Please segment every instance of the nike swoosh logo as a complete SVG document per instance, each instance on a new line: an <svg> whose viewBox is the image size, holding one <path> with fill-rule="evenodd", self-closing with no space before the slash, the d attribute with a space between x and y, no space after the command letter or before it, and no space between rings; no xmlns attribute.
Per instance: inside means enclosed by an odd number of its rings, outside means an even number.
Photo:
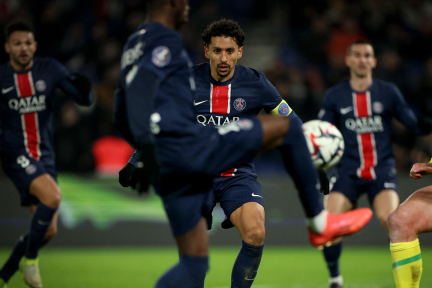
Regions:
<svg viewBox="0 0 432 288"><path fill-rule="evenodd" d="M5 94L9 92L15 88L14 86L7 88L3 88L2 90L2 94Z"/></svg>
<svg viewBox="0 0 432 288"><path fill-rule="evenodd" d="M342 108L340 110L341 114L346 114L353 110L353 107L352 106L348 106L350 107Z"/></svg>
<svg viewBox="0 0 432 288"><path fill-rule="evenodd" d="M196 106L208 101L209 100L203 100L205 101L197 102L194 101L194 106Z"/></svg>
<svg viewBox="0 0 432 288"><path fill-rule="evenodd" d="M259 195L252 193L252 196L255 197L259 197L264 198L260 195Z"/></svg>
<svg viewBox="0 0 432 288"><path fill-rule="evenodd" d="M38 222L39 225L47 226L48 224L48 222L44 222L40 220Z"/></svg>

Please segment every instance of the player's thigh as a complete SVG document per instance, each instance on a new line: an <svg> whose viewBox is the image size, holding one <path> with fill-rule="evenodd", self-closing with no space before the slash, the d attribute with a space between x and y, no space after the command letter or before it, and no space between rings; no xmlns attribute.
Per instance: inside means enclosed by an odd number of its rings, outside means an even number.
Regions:
<svg viewBox="0 0 432 288"><path fill-rule="evenodd" d="M399 206L396 211L399 215L399 219L404 220L404 225L414 228L418 234L426 232L432 232L432 186L428 186L416 191Z"/></svg>
<svg viewBox="0 0 432 288"><path fill-rule="evenodd" d="M37 177L30 183L29 192L32 195L38 198L40 202L49 207L54 208L58 208L61 198L61 194L60 189L57 183L51 175L46 173Z"/></svg>
<svg viewBox="0 0 432 288"><path fill-rule="evenodd" d="M207 222L205 218L201 218L195 226L187 232L183 234L179 235L175 237L176 242L179 249L179 254L189 256L208 256L208 249L209 243L207 229Z"/></svg>
<svg viewBox="0 0 432 288"><path fill-rule="evenodd" d="M338 191L332 191L327 197L325 203L325 207L327 211L333 214L337 214L345 212L353 209L353 205L351 201L342 193Z"/></svg>
<svg viewBox="0 0 432 288"><path fill-rule="evenodd" d="M58 221L59 217L59 213L60 212L56 211L50 225L45 238L48 239L49 239L56 235L57 233ZM29 207L32 214L36 211L37 207L37 205L33 204L32 203Z"/></svg>
<svg viewBox="0 0 432 288"><path fill-rule="evenodd" d="M260 204L256 202L248 202L238 208L231 214L230 219L241 235L245 242L258 246L264 244L265 232L265 212L264 207Z"/></svg>
<svg viewBox="0 0 432 288"><path fill-rule="evenodd" d="M399 197L398 193L394 190L390 189L386 189L381 191L374 197L372 204L372 206L378 218L387 221L388 216L394 211L395 211L399 204Z"/></svg>

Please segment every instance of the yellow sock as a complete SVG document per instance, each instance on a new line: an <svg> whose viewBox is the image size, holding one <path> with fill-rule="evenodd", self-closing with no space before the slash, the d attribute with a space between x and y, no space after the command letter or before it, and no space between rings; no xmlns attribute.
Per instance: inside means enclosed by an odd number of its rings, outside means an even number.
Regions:
<svg viewBox="0 0 432 288"><path fill-rule="evenodd" d="M390 247L392 258L392 265L393 273L396 285L397 288L417 288L419 287L422 271L422 262L420 246L418 238L412 242L390 243Z"/></svg>

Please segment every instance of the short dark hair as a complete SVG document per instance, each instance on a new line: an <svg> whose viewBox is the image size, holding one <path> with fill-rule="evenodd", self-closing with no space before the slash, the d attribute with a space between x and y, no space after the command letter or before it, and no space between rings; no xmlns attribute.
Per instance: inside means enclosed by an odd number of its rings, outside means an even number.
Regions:
<svg viewBox="0 0 432 288"><path fill-rule="evenodd" d="M351 48L355 45L361 44L365 44L370 45L374 50L374 48L370 40L366 39L362 39L358 40L350 44L347 50L347 52L348 56L351 52Z"/></svg>
<svg viewBox="0 0 432 288"><path fill-rule="evenodd" d="M206 47L208 47L211 42L211 38L214 37L223 36L228 37L232 37L239 47L243 46L245 38L245 34L238 23L236 21L228 19L220 19L222 20L215 21L208 25L202 34L202 38Z"/></svg>
<svg viewBox="0 0 432 288"><path fill-rule="evenodd" d="M10 23L6 26L4 30L6 41L8 41L11 34L16 31L25 31L33 33L33 35L35 35L35 31L34 26L30 23L22 20L18 20Z"/></svg>

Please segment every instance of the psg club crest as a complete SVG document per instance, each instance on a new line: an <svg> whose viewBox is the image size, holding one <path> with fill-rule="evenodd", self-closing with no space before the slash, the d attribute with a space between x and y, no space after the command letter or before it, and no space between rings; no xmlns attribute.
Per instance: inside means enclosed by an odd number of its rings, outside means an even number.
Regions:
<svg viewBox="0 0 432 288"><path fill-rule="evenodd" d="M35 83L36 89L39 92L44 92L46 88L46 82L43 80L39 80Z"/></svg>
<svg viewBox="0 0 432 288"><path fill-rule="evenodd" d="M383 111L383 107L382 103L377 101L378 102L373 102L373 111L378 114L382 113Z"/></svg>
<svg viewBox="0 0 432 288"><path fill-rule="evenodd" d="M36 166L32 164L28 166L25 169L26 173L29 175L30 175L34 174L37 170Z"/></svg>
<svg viewBox="0 0 432 288"><path fill-rule="evenodd" d="M165 66L170 63L171 57L171 53L169 48L165 46L157 46L152 52L152 60L153 64L160 68Z"/></svg>
<svg viewBox="0 0 432 288"><path fill-rule="evenodd" d="M285 102L281 104L278 109L278 114L282 116L286 116L289 115L290 109L287 103L286 104Z"/></svg>
<svg viewBox="0 0 432 288"><path fill-rule="evenodd" d="M241 98L237 98L234 102L233 104L234 108L238 111L240 111L244 110L246 106L246 102L245 100Z"/></svg>

